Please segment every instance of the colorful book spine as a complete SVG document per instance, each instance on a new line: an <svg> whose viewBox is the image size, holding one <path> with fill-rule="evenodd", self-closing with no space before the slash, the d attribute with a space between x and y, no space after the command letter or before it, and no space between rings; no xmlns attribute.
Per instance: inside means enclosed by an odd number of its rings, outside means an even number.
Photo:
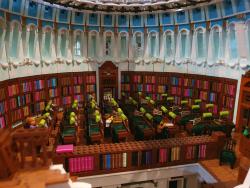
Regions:
<svg viewBox="0 0 250 188"><path fill-rule="evenodd" d="M181 93L181 87L171 87L171 94L174 95L181 95L182 91Z"/></svg>
<svg viewBox="0 0 250 188"><path fill-rule="evenodd" d="M142 83L142 76L140 75L134 75L133 80L134 83Z"/></svg>
<svg viewBox="0 0 250 188"><path fill-rule="evenodd" d="M78 85L73 87L75 88L72 90L74 90L74 94L78 94L81 93L81 87L82 86Z"/></svg>
<svg viewBox="0 0 250 188"><path fill-rule="evenodd" d="M224 87L224 93L229 95L234 96L235 94L236 86L235 85L225 84Z"/></svg>
<svg viewBox="0 0 250 188"><path fill-rule="evenodd" d="M23 111L24 117L26 117L30 115L30 108L28 106L24 106L26 107L23 107Z"/></svg>
<svg viewBox="0 0 250 188"><path fill-rule="evenodd" d="M94 157L92 156L83 156L85 157L80 157L70 158L69 161L69 169L70 173L76 173L90 171L94 170Z"/></svg>
<svg viewBox="0 0 250 188"><path fill-rule="evenodd" d="M166 163L168 159L167 154L168 156L167 149L168 148L160 148L159 151L159 163Z"/></svg>
<svg viewBox="0 0 250 188"><path fill-rule="evenodd" d="M0 91L0 100L4 100L6 97L5 92L5 88L1 88Z"/></svg>
<svg viewBox="0 0 250 188"><path fill-rule="evenodd" d="M157 92L160 93L166 93L168 90L168 86L166 85L158 85L158 87Z"/></svg>
<svg viewBox="0 0 250 188"><path fill-rule="evenodd" d="M121 84L121 90L124 91L130 91L130 84Z"/></svg>
<svg viewBox="0 0 250 188"><path fill-rule="evenodd" d="M54 89L49 89L49 97L52 98L57 97L59 94L58 88L52 88Z"/></svg>
<svg viewBox="0 0 250 188"><path fill-rule="evenodd" d="M171 84L177 86L181 86L182 84L182 78L174 77L172 77L171 80Z"/></svg>
<svg viewBox="0 0 250 188"><path fill-rule="evenodd" d="M5 128L6 126L6 124L4 116L1 116L0 119L0 128Z"/></svg>
<svg viewBox="0 0 250 188"><path fill-rule="evenodd" d="M44 110L45 106L45 102L38 102L40 103L35 103L34 107L36 112L42 112L40 111Z"/></svg>
<svg viewBox="0 0 250 188"><path fill-rule="evenodd" d="M35 90L39 90L44 89L44 80L35 80L34 82Z"/></svg>
<svg viewBox="0 0 250 188"><path fill-rule="evenodd" d="M72 103L71 98L71 96L66 96L68 97L63 97L62 102L63 100L63 105L68 105Z"/></svg>
<svg viewBox="0 0 250 188"><path fill-rule="evenodd" d="M67 77L68 78L62 78L61 83L64 87L65 86L71 85L71 78Z"/></svg>
<svg viewBox="0 0 250 188"><path fill-rule="evenodd" d="M184 96L187 97L193 97L193 89L184 89Z"/></svg>
<svg viewBox="0 0 250 188"><path fill-rule="evenodd" d="M15 122L15 121L23 119L22 118L22 109L20 109L12 111L11 116L11 122Z"/></svg>
<svg viewBox="0 0 250 188"><path fill-rule="evenodd" d="M96 76L92 75L88 75L87 77L86 75L86 82L89 84L95 84L96 82Z"/></svg>
<svg viewBox="0 0 250 188"><path fill-rule="evenodd" d="M0 102L0 115L6 113L8 110L8 106L6 101L2 101L4 102Z"/></svg>
<svg viewBox="0 0 250 188"><path fill-rule="evenodd" d="M211 103L216 102L217 102L217 93L211 92L209 94L209 102L213 102Z"/></svg>
<svg viewBox="0 0 250 188"><path fill-rule="evenodd" d="M184 86L187 87L194 87L195 85L195 80L193 79L189 79L185 78L183 82Z"/></svg>
<svg viewBox="0 0 250 188"><path fill-rule="evenodd" d="M199 144L198 158L201 159L205 159L206 157L206 145L204 144L200 145Z"/></svg>
<svg viewBox="0 0 250 188"><path fill-rule="evenodd" d="M63 87L62 90L62 94L63 96L67 96L72 94L72 90L71 86L65 86L67 87Z"/></svg>
<svg viewBox="0 0 250 188"><path fill-rule="evenodd" d="M22 83L22 89L24 93L29 92L33 91L32 90L32 82L26 82Z"/></svg>
<svg viewBox="0 0 250 188"><path fill-rule="evenodd" d="M162 76L158 78L158 82L160 85L164 85L168 84L168 77L166 76Z"/></svg>
<svg viewBox="0 0 250 188"><path fill-rule="evenodd" d="M74 100L78 100L79 102L83 102L84 100L84 96L82 95L75 95L74 98Z"/></svg>
<svg viewBox="0 0 250 188"><path fill-rule="evenodd" d="M204 91L200 91L200 93L199 98L205 101L208 99L208 92Z"/></svg>
<svg viewBox="0 0 250 188"><path fill-rule="evenodd" d="M222 90L222 83L213 82L212 85L211 90L215 92L221 92Z"/></svg>
<svg viewBox="0 0 250 188"><path fill-rule="evenodd" d="M87 92L90 93L97 91L96 90L96 86L93 84L89 85L87 85L86 88Z"/></svg>
<svg viewBox="0 0 250 188"><path fill-rule="evenodd" d="M45 92L43 91L38 91L34 93L34 100L37 101L44 100L45 98Z"/></svg>
<svg viewBox="0 0 250 188"><path fill-rule="evenodd" d="M175 161L180 160L180 147L175 147L171 148L170 152L171 150L170 155L170 161Z"/></svg>
<svg viewBox="0 0 250 188"><path fill-rule="evenodd" d="M53 78L49 79L47 83L48 85L48 87L53 88L57 87L57 78Z"/></svg>
<svg viewBox="0 0 250 188"><path fill-rule="evenodd" d="M129 83L130 82L130 78L129 75L126 75L122 74L121 77L121 82L124 83Z"/></svg>
<svg viewBox="0 0 250 188"><path fill-rule="evenodd" d="M17 84L15 85L8 86L8 94L9 96L13 96L19 94L20 90L19 92L19 88Z"/></svg>
<svg viewBox="0 0 250 188"><path fill-rule="evenodd" d="M76 76L72 79L74 80L74 84L77 85L83 84L83 80L82 76Z"/></svg>

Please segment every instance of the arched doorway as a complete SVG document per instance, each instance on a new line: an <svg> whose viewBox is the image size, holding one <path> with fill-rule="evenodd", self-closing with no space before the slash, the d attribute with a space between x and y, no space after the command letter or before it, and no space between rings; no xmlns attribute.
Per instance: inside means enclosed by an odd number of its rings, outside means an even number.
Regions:
<svg viewBox="0 0 250 188"><path fill-rule="evenodd" d="M98 101L102 102L104 99L108 99L110 97L117 98L118 96L118 69L111 61L107 61L100 67L99 68L99 84L100 100Z"/></svg>

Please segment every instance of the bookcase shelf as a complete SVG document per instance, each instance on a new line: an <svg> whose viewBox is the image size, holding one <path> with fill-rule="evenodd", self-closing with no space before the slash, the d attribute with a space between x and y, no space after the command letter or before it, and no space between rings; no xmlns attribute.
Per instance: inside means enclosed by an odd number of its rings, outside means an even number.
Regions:
<svg viewBox="0 0 250 188"><path fill-rule="evenodd" d="M15 128L23 124L26 117L33 115L38 115L42 113L45 107L46 103L50 100L57 106L67 106L71 105L72 101L76 98L82 104L86 95L89 94L96 95L96 86L95 71L92 72L83 72L69 73L53 74L33 76L14 79L0 82L0 128L5 128L10 127ZM88 91L85 87L86 83L90 89Z"/></svg>
<svg viewBox="0 0 250 188"><path fill-rule="evenodd" d="M127 71L125 72L121 72L121 92L123 92L128 96L136 96L138 91L142 91L146 95L151 97L156 100L162 100L161 94L166 93L170 96L174 96L174 102L176 105L180 105L181 100L188 100L189 105L193 104L194 99L202 99L201 108L204 111L206 111L205 105L209 103L213 103L214 107L212 112L217 116L221 110L228 110L230 113L230 118L232 121L233 116L235 101L237 84L237 80L208 76L192 74L178 73L163 73L141 72ZM128 83L133 88L129 88L130 92L127 92L126 88ZM155 82L150 80L154 80L155 77ZM151 87L153 89L147 89ZM249 91L250 94L250 88Z"/></svg>
<svg viewBox="0 0 250 188"><path fill-rule="evenodd" d="M162 140L156 140L132 142L127 142L112 144L106 144L82 146L75 146L72 153L55 153L53 160L53 164L63 163L64 167L69 171L71 175L86 176L97 174L102 174L118 172L135 170L168 166L179 165L189 163L193 163L202 160L212 159L217 157L218 146L216 137L206 136L198 136L194 137L173 138Z"/></svg>

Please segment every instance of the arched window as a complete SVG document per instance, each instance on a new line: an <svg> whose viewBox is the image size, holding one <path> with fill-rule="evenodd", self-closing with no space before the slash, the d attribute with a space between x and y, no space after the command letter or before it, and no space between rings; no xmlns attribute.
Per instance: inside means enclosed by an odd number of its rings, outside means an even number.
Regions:
<svg viewBox="0 0 250 188"><path fill-rule="evenodd" d="M14 20L11 24L10 29L9 48L9 59L10 63L12 63L16 65L21 64L23 61L23 52L22 39L21 37L22 33L22 29L21 24L15 21Z"/></svg>
<svg viewBox="0 0 250 188"><path fill-rule="evenodd" d="M34 58L35 56L35 49L39 47L38 46L37 47L35 43L36 41L36 29L34 25L32 25L28 27L27 30L26 35L26 39L28 43L27 45L27 49L26 56L29 58Z"/></svg>
<svg viewBox="0 0 250 188"><path fill-rule="evenodd" d="M89 45L88 52L88 56L94 59L97 59L98 54L97 45L98 37L98 33L95 31L91 31L89 34Z"/></svg>
<svg viewBox="0 0 250 188"><path fill-rule="evenodd" d="M6 32L6 25L3 19L0 19L0 65L4 67L7 67L8 65L6 50L5 42Z"/></svg>
<svg viewBox="0 0 250 188"><path fill-rule="evenodd" d="M58 50L57 52L59 57L63 58L63 59L67 58L67 53L69 42L69 38L68 31L64 29L60 29L62 30L59 30L58 37Z"/></svg>
<svg viewBox="0 0 250 188"><path fill-rule="evenodd" d="M184 31L181 31L180 38L181 45L180 46L180 56L181 58L185 58L187 54L187 42L188 38L187 34L188 35L186 30L182 30Z"/></svg>
<svg viewBox="0 0 250 188"><path fill-rule="evenodd" d="M113 53L112 47L113 45L113 39L114 41L113 33L111 32L105 32L104 35L104 55L109 58L112 57Z"/></svg>
<svg viewBox="0 0 250 188"><path fill-rule="evenodd" d="M47 27L44 32L44 45L42 47L43 51L42 49L43 52L42 55L45 59L47 58L51 58L51 54L52 40L53 40L52 37L52 29L48 27Z"/></svg>
<svg viewBox="0 0 250 188"><path fill-rule="evenodd" d="M134 52L134 57L135 59L142 58L143 58L144 44L143 34L140 32L136 32L134 35L134 39L133 46L134 50L133 54Z"/></svg>
<svg viewBox="0 0 250 188"><path fill-rule="evenodd" d="M126 59L128 56L128 33L124 32L123 32L119 34L119 39L118 41L120 42L119 49L119 54L121 59Z"/></svg>
<svg viewBox="0 0 250 188"><path fill-rule="evenodd" d="M164 52L165 50L165 57L166 61L172 61L174 59L174 55L175 51L174 48L175 44L174 39L174 32L172 31L166 31L164 35L165 48Z"/></svg>
<svg viewBox="0 0 250 188"><path fill-rule="evenodd" d="M158 58L159 56L159 42L158 33L156 32L150 32L148 38L148 54L149 58Z"/></svg>
<svg viewBox="0 0 250 188"><path fill-rule="evenodd" d="M229 41L230 59L237 59L238 57L238 50L237 46L239 45L237 45L236 32L235 25L233 24L232 23L229 27Z"/></svg>
<svg viewBox="0 0 250 188"><path fill-rule="evenodd" d="M80 56L84 55L82 53L82 44L83 46L82 41L82 32L80 31L76 31L74 37L74 56Z"/></svg>
<svg viewBox="0 0 250 188"><path fill-rule="evenodd" d="M200 59L205 58L206 54L206 42L205 33L205 29L202 29L200 28L196 31L197 35L197 58Z"/></svg>
<svg viewBox="0 0 250 188"><path fill-rule="evenodd" d="M208 50L207 61L208 65L213 65L215 63L219 63L223 60L224 52L224 48L222 28L221 27L216 25L217 26L212 27L212 28L209 35Z"/></svg>

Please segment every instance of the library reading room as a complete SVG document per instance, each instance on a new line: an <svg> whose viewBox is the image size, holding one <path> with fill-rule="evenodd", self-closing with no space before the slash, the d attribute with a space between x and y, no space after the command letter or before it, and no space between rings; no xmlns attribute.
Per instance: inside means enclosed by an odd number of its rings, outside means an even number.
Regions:
<svg viewBox="0 0 250 188"><path fill-rule="evenodd" d="M0 0L0 188L250 188L250 0Z"/></svg>

